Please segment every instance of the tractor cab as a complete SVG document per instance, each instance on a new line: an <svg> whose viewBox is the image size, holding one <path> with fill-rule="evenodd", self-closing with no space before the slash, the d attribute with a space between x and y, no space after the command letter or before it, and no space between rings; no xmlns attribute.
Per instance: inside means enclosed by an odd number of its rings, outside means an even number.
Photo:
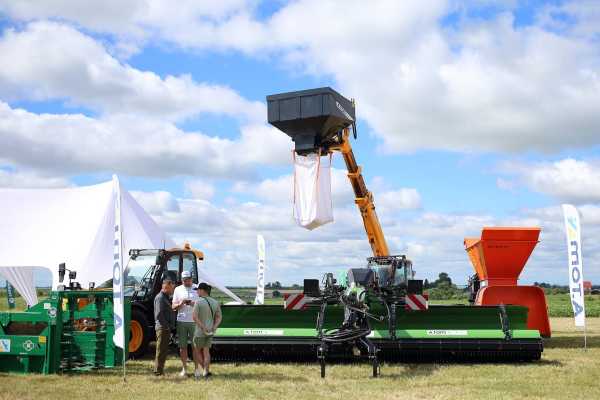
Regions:
<svg viewBox="0 0 600 400"><path fill-rule="evenodd" d="M198 283L198 262L204 259L203 252L192 249L188 244L182 248L174 248L166 250L162 249L132 249L130 252L130 258L125 270L125 290L126 295L132 296L134 300L144 300L149 296L153 299L156 294L160 291L162 281L166 278L170 278L177 285L181 284L181 275L183 271L190 271L194 283Z"/></svg>

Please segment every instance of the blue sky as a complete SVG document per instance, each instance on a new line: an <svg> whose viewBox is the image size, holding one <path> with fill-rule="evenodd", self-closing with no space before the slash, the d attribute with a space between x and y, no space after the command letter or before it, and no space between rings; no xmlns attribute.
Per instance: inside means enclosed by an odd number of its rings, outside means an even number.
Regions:
<svg viewBox="0 0 600 400"><path fill-rule="evenodd" d="M0 187L57 187L90 185L105 181L115 172L140 203L176 241L189 240L207 253L206 268L228 283L252 285L255 273L255 234L262 233L267 238L268 279L292 283L333 270L361 264L370 252L344 176L342 159L334 158L335 223L310 233L294 225L289 201L292 145L283 134L266 125L265 96L275 93L329 85L357 101L358 139L352 143L368 184L372 188L391 249L412 257L421 276L431 279L444 270L461 283L472 271L461 244L464 236L476 236L484 225L535 225L543 227L542 241L525 271L524 281L567 282L559 204L569 202L579 205L587 235L587 277L600 280L600 249L593 239L600 231L600 107L600 54L598 44L600 9L594 1L434 1L430 3L379 1L366 8L362 2L346 2L342 22L335 2L233 0L217 3L190 0L175 10L158 1L152 10L142 2L107 2L82 11L64 2L33 6L23 1L0 2L0 100L5 124L0 123L0 144L14 151L0 153ZM42 158L29 157L32 148L41 149ZM47 114L56 116L49 125Z"/></svg>

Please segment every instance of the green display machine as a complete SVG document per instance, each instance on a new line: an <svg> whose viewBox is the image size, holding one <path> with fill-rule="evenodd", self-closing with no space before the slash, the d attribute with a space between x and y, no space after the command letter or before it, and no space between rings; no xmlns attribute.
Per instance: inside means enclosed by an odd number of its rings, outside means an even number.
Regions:
<svg viewBox="0 0 600 400"><path fill-rule="evenodd" d="M24 311L18 312L13 311L0 313L0 371L4 372L48 374L81 371L122 366L123 350L114 345L113 291L62 290L51 292L49 297ZM130 319L130 302L126 298L124 326L128 327ZM128 343L129 329L125 329L125 343Z"/></svg>

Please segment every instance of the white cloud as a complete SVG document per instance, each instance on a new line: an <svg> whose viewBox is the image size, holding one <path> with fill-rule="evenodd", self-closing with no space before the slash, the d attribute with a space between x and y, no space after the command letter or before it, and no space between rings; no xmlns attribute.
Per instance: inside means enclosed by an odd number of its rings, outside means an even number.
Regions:
<svg viewBox="0 0 600 400"><path fill-rule="evenodd" d="M0 158L12 164L55 173L74 174L97 172L114 172L128 175L161 177L176 176L194 176L230 178L250 178L255 176L257 165L271 165L286 163L291 145L289 139L272 128L254 125L241 126L241 137L235 140L209 136L201 133L184 132L170 122L132 115L113 115L97 118L93 118L78 114L36 114L20 109L14 109L0 100Z"/></svg>
<svg viewBox="0 0 600 400"><path fill-rule="evenodd" d="M141 206L149 213L153 215L163 215L164 213L175 212L179 212L180 210L178 201L170 192L162 191L149 192L137 191L130 191L130 193Z"/></svg>
<svg viewBox="0 0 600 400"><path fill-rule="evenodd" d="M413 209L417 209L421 207L421 198L417 190L413 188L402 188L402 189L383 192L377 196L376 204L380 207L394 211L394 210Z"/></svg>
<svg viewBox="0 0 600 400"><path fill-rule="evenodd" d="M492 21L473 22L466 20L460 27L461 31L445 31L437 25L444 9L432 7L427 16L413 10L408 2L396 2L397 8L389 11L390 17L400 14L409 19L407 24L398 23L395 30L380 22L376 15L364 15L377 10L348 7L348 13L379 22L356 30L351 22L339 29L328 30L319 37L303 39L295 53L295 61L304 63L309 72L334 75L342 93L357 98L357 112L371 124L376 134L384 140L385 151L410 151L424 148L463 151L503 151L514 152L526 150L555 151L568 147L581 147L600 143L600 121L597 117L600 103L600 81L597 68L599 58L595 44L560 36L534 27L515 29L512 16L505 14ZM306 11L289 16L302 26L304 17L308 18L308 2L304 2ZM311 14L309 20L319 19ZM325 12L328 7L318 7ZM366 76L375 78L357 79Z"/></svg>
<svg viewBox="0 0 600 400"><path fill-rule="evenodd" d="M237 182L233 187L234 192L250 194L263 202L271 204L293 203L293 174L288 174L273 178L268 178L258 182ZM372 187L377 192L374 196L377 208L391 213L401 210L417 209L421 207L421 197L417 190L413 188L390 189L381 177L374 179ZM348 179L346 170L331 167L331 194L334 208L351 206L356 207L354 201L355 197L350 183ZM290 170L294 166L290 164Z"/></svg>
<svg viewBox="0 0 600 400"><path fill-rule="evenodd" d="M595 0L580 0L557 4L549 4L544 7L538 16L539 23L547 28L567 34L593 40L598 38L600 34L600 4Z"/></svg>
<svg viewBox="0 0 600 400"><path fill-rule="evenodd" d="M277 204L286 203L291 203L293 200L293 174L287 174L274 178L268 178L258 182L238 182L233 189L237 192L250 194L267 203L273 203ZM343 205L354 204L354 196L345 171L337 168L331 168L331 174L332 200L335 205L339 206ZM289 165L289 169L293 171L293 164L290 155Z"/></svg>
<svg viewBox="0 0 600 400"><path fill-rule="evenodd" d="M249 12L257 1L239 0L179 0L176 8L171 1L163 0L107 0L94 3L64 0L49 0L39 3L23 0L0 0L0 11L15 19L26 21L40 19L57 19L66 20L97 32L116 34L121 41L131 42L136 41L148 41L158 34L173 41L181 41L186 37L185 33L191 37L196 34L200 35L199 41L214 25L240 13Z"/></svg>
<svg viewBox="0 0 600 400"><path fill-rule="evenodd" d="M69 26L53 22L36 22L27 25L23 31L7 29L0 39L0 57L3 66L0 70L0 89L5 100L25 99L32 100L65 100L67 104L81 106L104 113L118 114L125 113L178 120L206 113L226 115L246 121L261 122L265 119L266 109L263 103L248 101L226 86L195 82L189 75L175 77L170 75L162 78L153 72L141 71L119 61L109 54L99 42Z"/></svg>
<svg viewBox="0 0 600 400"><path fill-rule="evenodd" d="M187 2L176 10L164 1L124 7L138 11L124 13L128 23L148 36L191 49L235 50L262 58L269 57L298 71L333 78L342 93L357 99L358 115L367 121L384 143L382 150L393 152L427 149L518 152L531 150L549 152L600 144L600 122L598 118L600 99L599 55L595 41L589 35L575 34L578 27L588 31L593 25L584 15L596 15L593 3L587 1L584 6L571 1L559 10L576 21L566 31L558 33L549 26L546 8L540 8L540 16L531 26L515 27L510 5L497 2L498 8L508 10L488 20L469 17L469 6L462 2L434 1L423 7L420 1L377 1L366 7L362 1L347 1L343 5L344 18L339 18L340 6L336 1L302 0L284 5L264 21L254 17L254 2L230 1L221 6ZM48 88L88 103L112 104L114 111L122 107L179 116L200 112L195 104L177 101L179 93L204 98L211 90L180 77L159 78L130 72L126 66L107 65L99 69L117 70L110 93L119 93L116 99L93 96L78 98L66 89ZM78 11L64 11L62 7L35 9L18 3L15 7L4 5L9 15L19 18L63 17L97 30L105 13L100 10L97 23L91 22ZM458 9L461 13L456 27L440 26L444 16ZM130 93L130 80L145 94L138 97ZM104 28L119 35L128 24L119 21L119 28ZM153 101L153 91L161 93L166 101ZM233 99L221 108L230 109L239 100ZM297 29L309 26L327 26L327 29ZM65 82L67 89L78 83ZM95 94L99 90L87 87Z"/></svg>
<svg viewBox="0 0 600 400"><path fill-rule="evenodd" d="M206 200L178 199L179 210L152 211L156 221L178 241L187 240L206 251L206 267L229 283L253 285L255 278L256 254L256 233L264 234L267 242L267 280L278 280L288 283L297 283L308 277L318 278L328 271L336 272L354 266L362 266L371 252L358 211L351 205L335 207L335 222L313 231L307 231L295 225L289 202L236 202L225 205L218 205ZM501 218L486 214L449 214L424 211L390 215L388 210L379 209L383 228L391 253L405 254L413 261L419 277L433 279L441 272L448 272L457 283L464 284L468 276L474 273L463 246L464 237L478 237L484 226L542 226L541 241L533 253L521 277L523 282L543 281L565 284L568 278L565 265L566 250L560 206L538 209L526 209L514 215ZM579 206L584 228L584 251L587 268L586 279L598 280L600 246L593 239L600 234L600 207L592 205Z"/></svg>
<svg viewBox="0 0 600 400"><path fill-rule="evenodd" d="M189 180L185 182L185 189L192 199L199 199L210 200L214 195L216 190L214 184L207 180L198 178L198 179Z"/></svg>
<svg viewBox="0 0 600 400"><path fill-rule="evenodd" d="M290 282L300 282L303 277L320 277L323 271L339 268L340 262L345 269L347 265L361 266L371 250L364 236L361 218L353 203L336 204L335 223L310 232L294 224L290 199L282 195L280 200L256 196L260 202L243 202L232 200L221 205L205 199L189 198L178 199L180 212L153 210L152 214L159 224L178 241L189 240L207 252L207 266L223 276L230 276L234 283L252 284L255 279L255 264L256 233L262 233L266 236L269 265L269 279ZM280 188L271 192L275 197L277 190L284 191L290 181L284 177ZM243 188L243 193L255 196L255 191L249 191L252 186ZM268 186L267 180L257 185Z"/></svg>
<svg viewBox="0 0 600 400"><path fill-rule="evenodd" d="M13 165L66 174L108 172L142 176L195 176L243 179L256 178L258 165L277 165L288 161L290 140L275 129L264 125L266 111L263 103L249 101L227 87L195 82L188 76L162 78L152 72L144 72L121 63L109 54L100 43L69 26L54 22L35 22L27 25L23 31L6 30L0 40L0 59L4 60L0 75L0 116L0 155ZM185 132L175 126L175 121L204 113L233 116L240 123L240 136L236 139L226 139L197 132ZM39 114L12 108L1 100L57 100L98 111L98 117L79 114Z"/></svg>
<svg viewBox="0 0 600 400"><path fill-rule="evenodd" d="M589 202L600 202L600 162L596 160L585 161L568 158L551 163L546 162L529 164L523 163L504 163L500 168L503 172L515 175L518 182L533 190L556 198L562 201L574 202L579 204ZM508 185L514 185L514 182L509 181Z"/></svg>
<svg viewBox="0 0 600 400"><path fill-rule="evenodd" d="M0 187L7 188L5 187L14 188L61 188L70 186L70 183L64 177L46 176L30 171L19 171L7 170L0 168Z"/></svg>
<svg viewBox="0 0 600 400"><path fill-rule="evenodd" d="M162 76L130 66L113 55L134 53L147 42L174 43L185 49L239 51L305 73L331 78L343 94L357 98L358 116L367 120L387 151L407 151L424 148L464 151L553 151L599 144L600 65L592 13L572 3L560 11L578 16L574 25L557 28L541 18L533 26L516 28L511 14L502 14L489 20L471 19L465 11L455 28L440 26L440 21L454 6L445 1L423 2L412 1L344 2L342 19L339 1L299 0L286 5L266 20L255 19L253 1L179 2L176 8L169 1L109 1L81 6L79 1L53 0L39 4L0 0L1 11L18 20L53 19L25 24L23 30L6 29L0 40L0 88L3 100L58 100L93 111L95 116L76 114L34 114L0 101L0 160L17 168L17 173L0 171L0 185L60 186L69 182L39 174L77 174L107 171L140 176L194 176L188 179L187 198L177 199L167 192L133 194L177 240L188 239L207 251L207 263L233 284L255 282L255 234L266 235L271 279L292 283L330 271L363 264L370 251L344 172L334 169L333 186L336 222L310 233L294 225L290 206L291 175L238 186L238 190L255 195L255 202L240 202L230 195L222 206L210 201L216 190L209 180L222 178L249 181L263 165L289 165L291 143L286 136L264 125L264 104L247 100L228 87L195 81L188 76ZM461 244L464 236L476 236L484 225L543 225L542 240L524 273L527 279L566 282L564 241L559 208L526 210L509 219L486 215L452 215L419 210L422 200L414 188L385 188L375 191L375 201L392 252L408 252L421 276L431 278L446 270L459 282L473 272ZM535 165L534 169L509 172L535 190L580 203L598 200L598 163L565 160ZM239 139L227 139L179 129L173 123L205 113L233 116L241 125ZM599 246L589 239L600 235L600 210L590 204L580 207L585 229L584 247L591 279L597 279ZM82 28L116 35L96 40L76 29ZM566 188L565 181L576 172L579 177ZM507 188L511 181L498 181ZM316 26L328 29L301 29Z"/></svg>

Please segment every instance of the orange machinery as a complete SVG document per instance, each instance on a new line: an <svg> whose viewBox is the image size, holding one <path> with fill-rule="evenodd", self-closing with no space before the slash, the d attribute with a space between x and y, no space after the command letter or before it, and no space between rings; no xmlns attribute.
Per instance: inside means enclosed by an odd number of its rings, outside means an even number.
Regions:
<svg viewBox="0 0 600 400"><path fill-rule="evenodd" d="M500 304L525 306L529 308L527 325L529 329L537 329L543 337L551 337L551 330L548 317L546 301L544 292L540 287L517 285L519 276L537 243L541 229L536 227L527 228L517 227L484 227L480 238L465 238L464 242L466 250L480 281L480 289L476 292L475 305L496 305Z"/></svg>

